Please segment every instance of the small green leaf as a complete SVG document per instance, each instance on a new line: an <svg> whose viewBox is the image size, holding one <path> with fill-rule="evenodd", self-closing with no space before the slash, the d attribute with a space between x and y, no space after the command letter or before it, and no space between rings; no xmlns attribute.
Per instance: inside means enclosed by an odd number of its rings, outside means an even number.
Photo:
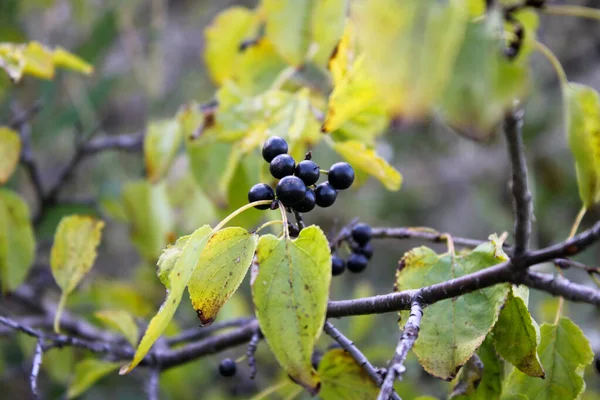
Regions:
<svg viewBox="0 0 600 400"><path fill-rule="evenodd" d="M26 202L17 194L11 191L4 189L0 189L0 274L2 285L2 291L11 291L17 288L25 279L34 260L35 254L35 239L30 216L29 208Z"/></svg>
<svg viewBox="0 0 600 400"><path fill-rule="evenodd" d="M137 325L131 314L125 310L117 309L111 310L104 310L96 312L94 315L107 326L120 332L128 341L132 346L136 346L139 336L139 330Z"/></svg>
<svg viewBox="0 0 600 400"><path fill-rule="evenodd" d="M323 357L319 363L318 372L321 378L321 390L319 393L320 398L324 400L351 400L376 399L380 389L366 372L363 367L358 364L350 354L341 349L334 349L327 352Z"/></svg>
<svg viewBox="0 0 600 400"><path fill-rule="evenodd" d="M585 366L589 365L593 360L594 355L589 342L579 327L568 318L562 317L557 324L542 324L541 329L541 341L538 351L546 375L545 379L533 378L516 369L510 375L506 387L511 394L526 395L529 399L544 400L561 400L578 399L585 390L585 382L583 378Z"/></svg>
<svg viewBox="0 0 600 400"><path fill-rule="evenodd" d="M100 242L104 222L87 216L72 215L63 218L59 224L55 235L50 257L50 263L53 276L62 292L61 297L55 316L54 328L58 334L59 326L60 316L65 305L67 297L75 288L92 267L97 255L97 248Z"/></svg>
<svg viewBox="0 0 600 400"><path fill-rule="evenodd" d="M245 229L237 227L229 227L217 232L211 237L194 270L188 284L188 289L193 306L202 324L207 325L213 322L221 308L237 289L242 282L252 261L258 240L257 235L250 234Z"/></svg>
<svg viewBox="0 0 600 400"><path fill-rule="evenodd" d="M157 264L157 274L162 284L169 290L171 286L169 278L171 272L180 257L184 247L187 243L191 236L190 234L179 238L174 245L169 245L164 249L159 258Z"/></svg>
<svg viewBox="0 0 600 400"><path fill-rule="evenodd" d="M468 361L481 344L496 322L501 308L505 300L508 289L508 285L498 285L455 298L441 301L428 307L423 316L420 333L413 349L419 361L426 371L439 378L448 380L454 377L462 365ZM506 256L494 243L485 243L468 253L460 255L438 254L426 247L418 247L405 254L400 262L396 282L398 291L415 289L442 282L484 269L505 260Z"/></svg>
<svg viewBox="0 0 600 400"><path fill-rule="evenodd" d="M19 134L15 131L7 127L0 126L0 184L6 183L13 173L18 163L21 151L21 140Z"/></svg>
<svg viewBox="0 0 600 400"><path fill-rule="evenodd" d="M257 251L257 259L258 271L253 270L251 283L254 304L261 329L278 362L293 380L315 394L319 391L319 377L312 367L311 358L315 343L321 333L325 319L331 276L330 268L331 258L328 242L323 232L316 226L311 226L302 230L296 239L278 238L270 234L262 236L259 241Z"/></svg>
<svg viewBox="0 0 600 400"><path fill-rule="evenodd" d="M178 120L174 119L153 122L149 124L144 140L144 153L146 170L149 181L155 183L166 175L183 139L183 132Z"/></svg>
<svg viewBox="0 0 600 400"><path fill-rule="evenodd" d="M351 140L343 142L331 142L334 149L355 168L363 171L376 178L383 183L386 188L394 191L399 190L402 183L402 175L394 168L383 159L377 155L373 149L369 148L364 144L357 141Z"/></svg>
<svg viewBox="0 0 600 400"><path fill-rule="evenodd" d="M537 353L537 349L540 339L538 326L531 316L527 307L522 298L514 295L511 288L505 304L499 315L498 321L494 329L494 345L500 356L523 372L531 376L543 378L545 375Z"/></svg>
<svg viewBox="0 0 600 400"><path fill-rule="evenodd" d="M88 358L78 363L75 367L75 374L73 380L69 386L67 393L67 398L71 399L80 396L99 380L105 376L118 369L120 364L117 362L111 362Z"/></svg>
<svg viewBox="0 0 600 400"><path fill-rule="evenodd" d="M142 339L130 364L122 367L120 371L122 375L131 371L146 355L154 343L161 335L171 320L181 300L183 292L202 253L213 232L209 225L205 225L197 230L189 237L169 275L170 290L167 291L167 297L157 313L150 322Z"/></svg>

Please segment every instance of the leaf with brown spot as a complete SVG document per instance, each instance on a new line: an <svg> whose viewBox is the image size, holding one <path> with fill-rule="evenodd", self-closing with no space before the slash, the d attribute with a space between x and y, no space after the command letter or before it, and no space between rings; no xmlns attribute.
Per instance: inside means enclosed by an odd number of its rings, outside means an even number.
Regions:
<svg viewBox="0 0 600 400"><path fill-rule="evenodd" d="M322 381L321 390L319 394L323 400L353 400L372 399L376 398L379 391L378 387L369 376L366 372L363 367L356 363L353 357L342 349L333 349L326 353L321 360L319 364L318 371Z"/></svg>

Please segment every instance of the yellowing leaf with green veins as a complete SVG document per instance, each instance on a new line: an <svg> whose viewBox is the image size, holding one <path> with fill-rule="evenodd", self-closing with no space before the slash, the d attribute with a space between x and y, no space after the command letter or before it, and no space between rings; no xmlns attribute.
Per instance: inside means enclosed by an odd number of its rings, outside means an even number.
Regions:
<svg viewBox="0 0 600 400"><path fill-rule="evenodd" d="M6 183L13 173L18 163L21 151L21 140L19 134L15 131L7 127L0 126L0 184Z"/></svg>
<svg viewBox="0 0 600 400"><path fill-rule="evenodd" d="M62 219L57 228L55 235L50 257L50 263L53 276L62 291L60 301L55 316L54 328L58 334L59 328L59 321L68 296L75 288L92 267L97 255L97 248L101 239L101 233L105 222L86 216L72 215Z"/></svg>
<svg viewBox="0 0 600 400"><path fill-rule="evenodd" d="M418 338L415 343L413 350L424 369L434 376L448 380L454 378L460 367L468 361L494 326L507 295L508 285L497 285L455 298L444 300L430 306L425 310ZM484 243L469 253L452 256L448 253L439 255L427 247L418 247L405 254L401 260L396 279L396 289L400 291L419 288L443 282L478 271L504 261L506 256L501 249L491 243ZM407 312L401 312L403 316L407 317Z"/></svg>
<svg viewBox="0 0 600 400"><path fill-rule="evenodd" d="M318 366L318 372L321 379L321 389L319 393L319 397L324 400L351 400L374 399L376 398L380 390L367 373L362 366L359 365L350 354L341 349L333 349L324 354Z"/></svg>
<svg viewBox="0 0 600 400"><path fill-rule="evenodd" d="M124 310L118 309L108 310L97 311L94 315L107 326L121 333L133 347L136 345L138 340L139 334L138 326L130 313Z"/></svg>
<svg viewBox="0 0 600 400"><path fill-rule="evenodd" d="M537 348L540 340L539 328L531 316L527 307L522 298L513 294L513 288L510 289L506 302L500 313L497 324L494 328L494 346L502 358L509 362L521 371L531 376L544 378L545 374L540 362L537 352Z"/></svg>
<svg viewBox="0 0 600 400"><path fill-rule="evenodd" d="M141 256L152 262L156 260L165 246L173 240L173 216L168 197L166 183L162 182L154 185L145 180L126 182L123 188L123 205L130 224L130 234L132 242Z"/></svg>
<svg viewBox="0 0 600 400"><path fill-rule="evenodd" d="M293 380L314 394L318 392L320 379L310 363L315 344L322 331L325 320L331 275L331 255L327 239L319 227L311 226L302 230L296 239L278 238L272 235L265 235L260 238L257 249L257 271L253 267L251 280L253 301L261 330L278 363Z"/></svg>
<svg viewBox="0 0 600 400"><path fill-rule="evenodd" d="M181 300L183 292L202 253L213 232L210 226L206 225L199 228L190 235L169 275L170 288L167 292L167 297L157 313L150 322L146 331L139 344L133 359L130 364L122 367L120 371L122 375L131 371L147 354L155 342L162 334L173 317L176 310Z"/></svg>
<svg viewBox="0 0 600 400"><path fill-rule="evenodd" d="M154 183L164 177L167 173L182 142L183 136L183 132L177 119L171 119L149 123L144 140L144 152L146 171L149 180Z"/></svg>
<svg viewBox="0 0 600 400"><path fill-rule="evenodd" d="M120 364L117 362L110 362L91 358L80 361L75 367L75 373L72 381L69 386L67 393L67 398L71 399L79 396L89 389L94 384L105 376L118 369Z"/></svg>
<svg viewBox="0 0 600 400"><path fill-rule="evenodd" d="M25 279L34 260L35 254L35 239L28 205L19 195L11 191L4 189L0 189L0 278L3 292L15 290Z"/></svg>
<svg viewBox="0 0 600 400"><path fill-rule="evenodd" d="M373 79L378 95L384 106L391 113L411 120L426 117L442 94L452 70L468 20L468 9L462 0L451 0L447 2L430 2L419 0L381 0L377 1L359 0L352 3L351 10L351 17L355 25L358 43L364 54L367 73Z"/></svg>
<svg viewBox="0 0 600 400"><path fill-rule="evenodd" d="M600 96L597 91L590 87L570 82L565 89L566 101L565 107L568 142L574 158L580 197L585 207L589 208L600 201Z"/></svg>
<svg viewBox="0 0 600 400"><path fill-rule="evenodd" d="M209 325L215 320L221 308L239 287L252 261L258 240L257 235L250 234L245 229L237 227L229 227L216 232L210 239L195 268L188 284L188 289L193 307L203 325Z"/></svg>
<svg viewBox="0 0 600 400"><path fill-rule="evenodd" d="M394 191L399 190L402 183L402 175L394 168L383 159L377 155L373 149L369 148L363 143L353 140L342 142L330 142L334 150L338 153L356 169L363 171L376 178L383 183L386 188Z"/></svg>
<svg viewBox="0 0 600 400"><path fill-rule="evenodd" d="M516 369L510 375L506 386L509 393L524 395L530 399L543 400L554 400L579 399L585 390L584 371L585 367L593 361L594 355L589 342L579 327L568 318L562 317L557 324L543 324L540 329L541 335L541 340L538 351L546 375L545 379L531 377Z"/></svg>

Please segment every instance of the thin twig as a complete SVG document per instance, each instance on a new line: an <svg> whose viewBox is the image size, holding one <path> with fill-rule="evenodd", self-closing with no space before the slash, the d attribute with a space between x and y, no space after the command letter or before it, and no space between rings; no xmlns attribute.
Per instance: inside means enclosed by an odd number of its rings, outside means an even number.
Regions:
<svg viewBox="0 0 600 400"><path fill-rule="evenodd" d="M246 356L247 354L248 363L250 370L250 379L254 379L256 375L257 371L255 354L258 346L259 341L263 338L262 331L258 328L252 337L248 345L247 351Z"/></svg>
<svg viewBox="0 0 600 400"><path fill-rule="evenodd" d="M160 387L160 375L161 371L160 368L153 368L150 370L150 374L146 383L146 394L148 400L159 400L160 396L159 397Z"/></svg>
<svg viewBox="0 0 600 400"><path fill-rule="evenodd" d="M32 395L34 399L39 399L40 397L38 393L37 384L37 379L42 361L44 351L43 344L43 339L38 339L37 344L35 350L30 378L30 384Z"/></svg>
<svg viewBox="0 0 600 400"><path fill-rule="evenodd" d="M401 379L401 376L405 370L404 364L409 352L416 340L419 332L421 319L423 312L420 303L416 301L412 303L410 315L406 323L401 337L397 346L395 354L388 367L387 374L381 387L378 400L388 400L393 390L394 383L396 379Z"/></svg>
<svg viewBox="0 0 600 400"><path fill-rule="evenodd" d="M166 339L166 344L169 346L174 346L182 343L196 341L207 337L221 330L234 327L239 327L247 324L256 319L252 317L243 317L217 323L206 327L197 327L186 330L175 336Z"/></svg>

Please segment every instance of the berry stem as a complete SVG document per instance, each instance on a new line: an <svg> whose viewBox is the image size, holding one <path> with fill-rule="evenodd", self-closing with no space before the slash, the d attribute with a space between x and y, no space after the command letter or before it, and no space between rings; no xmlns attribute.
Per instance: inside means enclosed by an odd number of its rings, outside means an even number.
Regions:
<svg viewBox="0 0 600 400"><path fill-rule="evenodd" d="M283 221L281 220L274 220L265 223L258 227L254 232L254 234L257 234L262 230L272 225L279 224L283 224Z"/></svg>
<svg viewBox="0 0 600 400"><path fill-rule="evenodd" d="M229 221L245 211L252 208L256 206L271 204L273 200L262 200L254 202L245 205L239 208L233 212L220 222L213 230L213 232L216 232L223 228Z"/></svg>
<svg viewBox="0 0 600 400"><path fill-rule="evenodd" d="M285 239L289 238L289 232L288 221L286 212L285 207L281 201L278 201L279 208L281 213L283 225L283 231Z"/></svg>
<svg viewBox="0 0 600 400"><path fill-rule="evenodd" d="M329 171L328 170L320 169L320 171L319 169L320 173L327 175L329 174Z"/></svg>

